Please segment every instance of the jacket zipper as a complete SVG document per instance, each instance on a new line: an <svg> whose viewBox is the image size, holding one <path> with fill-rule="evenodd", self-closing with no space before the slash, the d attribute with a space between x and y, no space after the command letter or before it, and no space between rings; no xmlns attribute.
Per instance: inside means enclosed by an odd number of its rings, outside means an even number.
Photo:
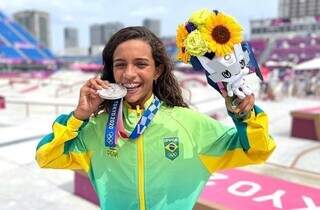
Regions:
<svg viewBox="0 0 320 210"><path fill-rule="evenodd" d="M137 154L138 162L138 187L139 205L139 209L141 210L145 210L145 201L144 182L144 161L143 142L143 135L140 135L137 140L137 146L138 150ZM140 119L142 110L141 110L139 106L137 106L137 113L138 119Z"/></svg>

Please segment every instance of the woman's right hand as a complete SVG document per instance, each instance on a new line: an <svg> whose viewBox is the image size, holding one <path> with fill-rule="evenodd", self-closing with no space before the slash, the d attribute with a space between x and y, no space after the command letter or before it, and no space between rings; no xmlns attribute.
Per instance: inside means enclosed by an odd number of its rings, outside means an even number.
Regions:
<svg viewBox="0 0 320 210"><path fill-rule="evenodd" d="M79 101L77 106L74 112L74 117L80 120L85 120L89 118L98 108L101 103L102 103L104 99L100 98L97 92L97 90L110 87L109 86L109 82L104 80L102 80L99 78L91 78L81 87L80 92Z"/></svg>

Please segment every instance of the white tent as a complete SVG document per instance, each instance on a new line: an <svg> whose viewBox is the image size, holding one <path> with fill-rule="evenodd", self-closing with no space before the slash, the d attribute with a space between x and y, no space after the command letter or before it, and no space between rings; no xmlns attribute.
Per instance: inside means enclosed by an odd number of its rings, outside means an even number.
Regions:
<svg viewBox="0 0 320 210"><path fill-rule="evenodd" d="M290 67L294 66L294 63L293 63L289 61L278 61L270 60L268 61L264 64L268 67Z"/></svg>
<svg viewBox="0 0 320 210"><path fill-rule="evenodd" d="M304 62L298 65L293 68L295 70L313 70L318 69L319 71L320 67L320 58L314 58L314 59Z"/></svg>
<svg viewBox="0 0 320 210"><path fill-rule="evenodd" d="M175 67L178 68L192 68L192 65L191 64L187 64L182 62L179 62L175 64Z"/></svg>

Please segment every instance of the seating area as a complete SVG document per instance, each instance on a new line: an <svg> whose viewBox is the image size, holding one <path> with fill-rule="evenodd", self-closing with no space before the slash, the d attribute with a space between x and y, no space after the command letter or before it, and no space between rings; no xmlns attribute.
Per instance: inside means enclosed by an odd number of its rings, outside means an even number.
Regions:
<svg viewBox="0 0 320 210"><path fill-rule="evenodd" d="M27 49L29 48L24 48L26 49L19 49L27 56L29 56L27 57L33 60L36 61L42 60L47 58L46 57L43 53L41 54L37 49L31 48Z"/></svg>
<svg viewBox="0 0 320 210"><path fill-rule="evenodd" d="M3 45L0 44L0 56L2 57L6 57L14 59L22 60L23 58L14 48Z"/></svg>
<svg viewBox="0 0 320 210"><path fill-rule="evenodd" d="M263 53L267 46L268 42L268 40L266 39L251 39L249 42L252 48L254 53L257 60L259 61L260 58L262 53Z"/></svg>
<svg viewBox="0 0 320 210"><path fill-rule="evenodd" d="M267 56L267 61L289 61L293 63L298 64L308 60L310 60L316 57L320 57L320 36L313 36L297 36L290 38L280 38L275 40L275 44ZM269 39L260 39L259 38L248 40L253 50L258 61L259 61L262 54L267 48L270 43Z"/></svg>
<svg viewBox="0 0 320 210"><path fill-rule="evenodd" d="M31 43L36 45L37 43L37 41L22 27L16 22L12 22L11 24L13 28L21 34Z"/></svg>
<svg viewBox="0 0 320 210"><path fill-rule="evenodd" d="M290 61L296 63L300 63L320 56L320 37L316 37L310 36L302 37L296 36L298 37L288 38L283 38L276 40L276 44L274 49L271 52L269 56L268 60L279 61Z"/></svg>
<svg viewBox="0 0 320 210"><path fill-rule="evenodd" d="M49 49L42 46L42 44L38 41L23 27L0 11L0 62L6 64L18 63L23 64L42 64L51 65L56 63L55 57Z"/></svg>
<svg viewBox="0 0 320 210"><path fill-rule="evenodd" d="M23 41L8 25L6 20L2 20L4 21L0 21L0 33L3 38L4 39L12 44L18 43L22 43Z"/></svg>

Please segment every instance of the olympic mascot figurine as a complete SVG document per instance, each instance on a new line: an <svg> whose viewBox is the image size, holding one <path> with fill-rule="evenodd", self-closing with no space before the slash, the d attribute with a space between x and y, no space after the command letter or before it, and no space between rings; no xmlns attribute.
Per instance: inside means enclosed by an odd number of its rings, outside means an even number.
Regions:
<svg viewBox="0 0 320 210"><path fill-rule="evenodd" d="M176 41L178 49L177 59L185 63L190 63L195 70L205 70L208 83L222 94L222 90L226 91L228 96L226 100L227 106L237 114L242 117L247 113L239 113L237 106L239 102L237 98L243 99L247 95L252 94L252 91L245 81L245 74L255 73L262 81L263 79L257 63L249 43L243 41L242 28L233 17L216 10L211 11L206 9L202 9L193 13L187 22L178 26Z"/></svg>

